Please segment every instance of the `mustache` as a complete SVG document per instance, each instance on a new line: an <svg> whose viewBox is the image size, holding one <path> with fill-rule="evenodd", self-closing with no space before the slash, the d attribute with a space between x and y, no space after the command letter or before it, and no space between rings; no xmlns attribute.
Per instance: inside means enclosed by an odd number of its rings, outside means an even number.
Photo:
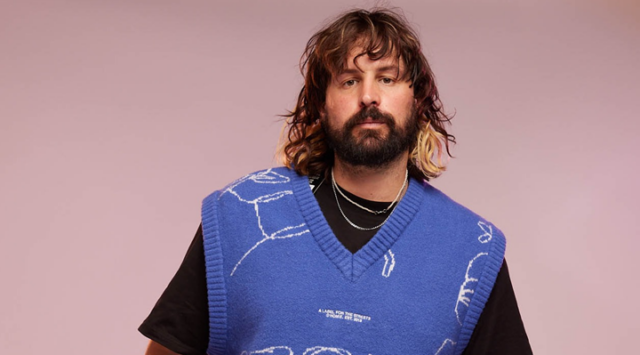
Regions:
<svg viewBox="0 0 640 355"><path fill-rule="evenodd" d="M381 112L377 107L373 106L369 106L362 109L357 113L352 116L345 124L345 129L350 130L359 124L363 123L370 118L372 120L376 122L384 123L391 128L395 128L395 121L392 115L385 113Z"/></svg>

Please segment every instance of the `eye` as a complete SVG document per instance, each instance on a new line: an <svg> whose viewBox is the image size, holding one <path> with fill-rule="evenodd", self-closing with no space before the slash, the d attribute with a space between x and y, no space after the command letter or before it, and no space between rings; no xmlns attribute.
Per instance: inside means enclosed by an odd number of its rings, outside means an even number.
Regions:
<svg viewBox="0 0 640 355"><path fill-rule="evenodd" d="M343 86L346 87L350 87L355 85L356 84L356 80L352 79L350 80L348 80L343 83Z"/></svg>
<svg viewBox="0 0 640 355"><path fill-rule="evenodd" d="M381 77L381 82L384 84L391 84L395 82L395 80L391 78L387 77L383 77L382 79Z"/></svg>

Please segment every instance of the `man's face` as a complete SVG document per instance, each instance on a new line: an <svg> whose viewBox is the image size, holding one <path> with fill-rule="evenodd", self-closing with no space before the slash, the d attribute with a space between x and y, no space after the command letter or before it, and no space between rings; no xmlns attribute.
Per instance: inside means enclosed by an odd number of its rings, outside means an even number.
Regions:
<svg viewBox="0 0 640 355"><path fill-rule="evenodd" d="M415 102L410 82L403 79L404 65L393 57L387 57L373 62L367 55L360 56L354 65L353 58L363 50L356 47L350 51L345 69L333 77L327 88L325 105L322 120L322 124L330 147L335 151L337 159L354 166L381 167L401 157L415 141L418 132L415 115Z"/></svg>

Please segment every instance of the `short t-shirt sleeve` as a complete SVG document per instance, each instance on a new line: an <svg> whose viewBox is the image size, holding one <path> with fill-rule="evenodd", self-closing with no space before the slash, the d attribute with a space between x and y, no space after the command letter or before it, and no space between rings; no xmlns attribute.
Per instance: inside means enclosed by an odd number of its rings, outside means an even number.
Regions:
<svg viewBox="0 0 640 355"><path fill-rule="evenodd" d="M462 355L479 355L483 354L506 355L516 354L525 355L532 354L532 350L523 324L510 278L508 268L505 259L499 272L488 300L482 312L468 344Z"/></svg>
<svg viewBox="0 0 640 355"><path fill-rule="evenodd" d="M206 353L209 336L209 326L206 279L202 227L200 225L179 269L155 305L151 312L138 329L143 335L177 353L187 355L201 355Z"/></svg>

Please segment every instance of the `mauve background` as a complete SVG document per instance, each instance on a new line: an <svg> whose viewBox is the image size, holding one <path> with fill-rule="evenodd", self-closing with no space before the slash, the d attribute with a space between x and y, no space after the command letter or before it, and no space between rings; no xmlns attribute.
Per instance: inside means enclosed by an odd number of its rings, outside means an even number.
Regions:
<svg viewBox="0 0 640 355"><path fill-rule="evenodd" d="M0 3L0 354L142 354L147 342L136 330L178 267L199 222L199 208L202 197L245 173L278 164L272 159L281 125L276 116L292 106L302 81L296 65L307 39L329 18L354 6L371 6L371 1L127 1L21 0ZM517 296L534 351L538 354L637 354L638 315L638 198L640 90L640 4L635 1L420 1L395 1L419 31L448 112L457 112L452 130L459 140L449 170L433 184L499 226L510 237L507 255Z"/></svg>

